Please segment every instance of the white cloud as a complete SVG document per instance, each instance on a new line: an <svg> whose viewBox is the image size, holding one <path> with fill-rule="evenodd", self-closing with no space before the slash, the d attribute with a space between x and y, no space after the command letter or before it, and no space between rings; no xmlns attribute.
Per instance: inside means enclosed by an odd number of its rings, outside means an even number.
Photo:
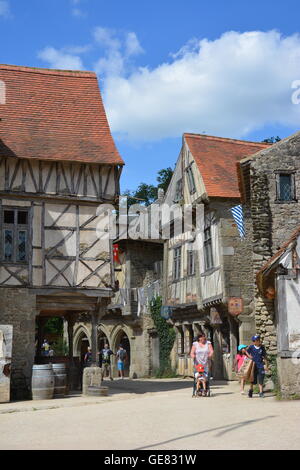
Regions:
<svg viewBox="0 0 300 470"><path fill-rule="evenodd" d="M135 33L133 32L126 33L120 36L118 32L112 29L100 27L97 27L94 31L94 39L104 50L104 56L99 59L95 65L96 72L101 75L112 76L119 76L124 74L127 69L131 67L131 58L144 52L139 42Z"/></svg>
<svg viewBox="0 0 300 470"><path fill-rule="evenodd" d="M80 4L82 0L71 0L71 5L73 6L71 9L71 13L74 17L81 18L86 17L87 15L87 13L80 8L79 7Z"/></svg>
<svg viewBox="0 0 300 470"><path fill-rule="evenodd" d="M87 16L85 12L82 10L78 8L73 8L71 11L71 12L73 16L78 18L82 18Z"/></svg>
<svg viewBox="0 0 300 470"><path fill-rule="evenodd" d="M207 134L236 137L242 137L254 130L271 123L285 125L300 126L300 107L292 104L292 82L300 78L300 35L284 37L276 31L264 32L255 31L242 33L228 32L215 40L192 40L171 56L171 60L152 69L148 67L128 69L128 57L133 56L140 46L134 33L128 33L123 48L113 32L102 28L95 31L95 37L106 49L106 55L100 59L96 65L96 70L104 79L104 94L107 111L112 131L131 140L155 140L163 138L179 136L184 132L201 132L205 130Z"/></svg>
<svg viewBox="0 0 300 470"><path fill-rule="evenodd" d="M6 0L0 0L0 17L2 16L7 18L8 17L10 16L10 5L8 1Z"/></svg>
<svg viewBox="0 0 300 470"><path fill-rule="evenodd" d="M47 47L38 53L38 57L49 64L50 67L55 69L76 70L82 70L84 67L81 58L77 55L72 54L64 52L64 50L58 50L52 47Z"/></svg>
<svg viewBox="0 0 300 470"><path fill-rule="evenodd" d="M126 48L125 55L128 57L136 55L138 55L144 52L144 51L139 42L135 33L133 32L129 32L126 37Z"/></svg>

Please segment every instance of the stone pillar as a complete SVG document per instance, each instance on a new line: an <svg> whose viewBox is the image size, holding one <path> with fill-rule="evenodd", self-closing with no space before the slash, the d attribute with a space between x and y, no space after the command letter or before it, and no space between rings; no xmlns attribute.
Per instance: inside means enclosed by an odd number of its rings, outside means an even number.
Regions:
<svg viewBox="0 0 300 470"><path fill-rule="evenodd" d="M88 395L88 387L92 386L96 387L100 387L102 382L102 369L98 366L97 362L98 344L98 323L100 318L104 311L104 305L100 304L98 307L98 309L91 314L91 342L92 362L90 367L85 367L83 372L82 391L83 395Z"/></svg>
<svg viewBox="0 0 300 470"><path fill-rule="evenodd" d="M74 332L74 324L76 323L77 317L75 314L68 314L66 317L67 322L68 342L68 355L69 359L68 382L68 390L76 390L80 389L80 371L74 362L73 352Z"/></svg>
<svg viewBox="0 0 300 470"><path fill-rule="evenodd" d="M69 362L70 366L73 365L74 362L73 357L73 347L74 331L75 317L71 314L70 313L67 317L67 322L68 338Z"/></svg>
<svg viewBox="0 0 300 470"><path fill-rule="evenodd" d="M213 377L216 379L223 379L223 364L222 345L222 341L220 327L218 326L214 326L213 335L214 350L213 363Z"/></svg>
<svg viewBox="0 0 300 470"><path fill-rule="evenodd" d="M236 321L235 321L233 317L232 319L229 314L228 319L230 327L230 350L229 367L227 372L230 380L232 380L236 378L235 374L233 371L234 361L237 351L238 344L237 343L237 332L238 326Z"/></svg>
<svg viewBox="0 0 300 470"><path fill-rule="evenodd" d="M186 356L188 356L190 352L189 341L190 343L189 339L190 333L190 329L188 324L183 324L182 326L183 330L184 344L184 352Z"/></svg>
<svg viewBox="0 0 300 470"><path fill-rule="evenodd" d="M251 337L255 334L256 330L255 325L255 318L254 316L246 315L239 315L238 319L241 322L239 328L239 340L240 344L250 345L252 342Z"/></svg>
<svg viewBox="0 0 300 470"><path fill-rule="evenodd" d="M92 313L91 317L91 327L92 325L91 334L91 343L92 361L91 366L93 367L97 367L97 363L98 341L98 327L99 315L98 311L96 311Z"/></svg>

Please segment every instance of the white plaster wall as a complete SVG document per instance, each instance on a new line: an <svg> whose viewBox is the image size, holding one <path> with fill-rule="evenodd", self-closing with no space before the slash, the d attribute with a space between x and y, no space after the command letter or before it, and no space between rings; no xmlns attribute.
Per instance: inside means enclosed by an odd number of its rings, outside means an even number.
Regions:
<svg viewBox="0 0 300 470"><path fill-rule="evenodd" d="M287 280L286 283L287 314L288 323L289 345L290 349L295 349L300 348L300 277L298 274L298 279L294 280Z"/></svg>

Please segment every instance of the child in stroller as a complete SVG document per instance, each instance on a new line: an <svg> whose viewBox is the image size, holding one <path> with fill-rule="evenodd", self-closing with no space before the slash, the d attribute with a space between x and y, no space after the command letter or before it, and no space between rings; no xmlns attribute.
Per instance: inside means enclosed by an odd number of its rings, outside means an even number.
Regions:
<svg viewBox="0 0 300 470"><path fill-rule="evenodd" d="M205 396L210 396L209 378L209 374L205 371L205 367L201 364L197 364L194 368L195 369L194 374L194 376L193 397Z"/></svg>

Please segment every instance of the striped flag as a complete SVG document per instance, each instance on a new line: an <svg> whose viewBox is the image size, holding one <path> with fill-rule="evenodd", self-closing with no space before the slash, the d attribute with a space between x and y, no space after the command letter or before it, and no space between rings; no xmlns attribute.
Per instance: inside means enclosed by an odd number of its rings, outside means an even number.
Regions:
<svg viewBox="0 0 300 470"><path fill-rule="evenodd" d="M243 209L242 205L238 205L234 207L230 209L230 210L237 225L240 235L241 239L245 237L245 229L244 222Z"/></svg>

